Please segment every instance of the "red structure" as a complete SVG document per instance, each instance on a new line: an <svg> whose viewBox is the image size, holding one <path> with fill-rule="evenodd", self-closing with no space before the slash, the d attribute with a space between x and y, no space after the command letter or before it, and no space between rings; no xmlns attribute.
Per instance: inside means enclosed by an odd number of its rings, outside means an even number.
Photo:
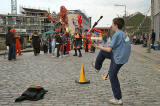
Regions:
<svg viewBox="0 0 160 106"><path fill-rule="evenodd" d="M96 29L101 31L103 35L105 34L106 35L110 34L110 27L96 27Z"/></svg>

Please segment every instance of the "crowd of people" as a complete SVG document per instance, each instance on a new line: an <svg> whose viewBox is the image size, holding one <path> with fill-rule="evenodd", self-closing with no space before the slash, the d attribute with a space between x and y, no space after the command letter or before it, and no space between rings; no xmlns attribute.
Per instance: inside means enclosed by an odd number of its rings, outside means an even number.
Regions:
<svg viewBox="0 0 160 106"><path fill-rule="evenodd" d="M31 36L33 48L34 48L34 55L37 56L40 52L41 48L44 52L44 54L50 53L54 57L63 57L65 55L70 54L68 53L72 50L76 51L75 52L73 56L77 56L82 57L82 53L81 50L84 49L85 49L85 52L89 52L89 49L91 49L91 53L94 53L95 51L95 47L91 46L91 41L87 34L88 30L86 30L82 33L81 29L77 28L75 30L75 34L73 35L69 35L64 29L61 31L54 34L43 34L41 38L40 35L36 32L34 32L32 36ZM55 53L55 48L57 48L57 53Z"/></svg>
<svg viewBox="0 0 160 106"><path fill-rule="evenodd" d="M155 33L153 29L150 37L149 34L138 35L134 35L133 38L132 43L136 45L139 44L143 44L143 47L147 47L147 44L150 39L151 41L151 45L153 45L154 47L155 41Z"/></svg>
<svg viewBox="0 0 160 106"><path fill-rule="evenodd" d="M75 31L76 32L72 35L69 34L65 29L61 29L61 31L55 33L45 34L45 33L41 35L37 32L33 32L31 35L31 42L35 56L39 56L41 50L42 52L43 50L44 54L51 54L52 57L63 57L64 55L68 55L71 50L75 50L74 51L73 57L74 56L82 57L82 49L84 49L86 53L87 52L93 53L95 52L95 47L91 45L91 44L96 41L92 41L90 36L88 36L88 31L87 29L82 32L81 28L76 28ZM16 34L16 29L12 29L10 26L8 29L8 32L6 36L6 45L9 47L8 60L16 60L16 56L19 54L20 55L22 55L21 51L20 36L17 32Z"/></svg>

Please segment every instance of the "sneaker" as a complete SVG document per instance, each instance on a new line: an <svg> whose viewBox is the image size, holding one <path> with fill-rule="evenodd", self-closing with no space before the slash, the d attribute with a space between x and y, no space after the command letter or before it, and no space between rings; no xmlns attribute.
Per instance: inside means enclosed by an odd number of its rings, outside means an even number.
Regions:
<svg viewBox="0 0 160 106"><path fill-rule="evenodd" d="M118 100L116 99L113 99L109 100L110 105L111 104L118 105L123 105L123 103L122 99Z"/></svg>
<svg viewBox="0 0 160 106"><path fill-rule="evenodd" d="M94 62L92 60L91 64L93 68L94 68L97 74L99 71L101 71L96 69L95 68Z"/></svg>

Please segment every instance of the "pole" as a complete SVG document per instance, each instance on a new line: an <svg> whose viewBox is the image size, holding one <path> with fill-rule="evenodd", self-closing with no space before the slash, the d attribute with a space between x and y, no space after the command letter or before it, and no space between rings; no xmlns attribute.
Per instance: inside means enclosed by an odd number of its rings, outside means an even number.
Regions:
<svg viewBox="0 0 160 106"><path fill-rule="evenodd" d="M150 29L151 34L150 32L148 43L148 46L147 53L151 53L151 37L152 31L151 33L152 29L154 29L154 0L151 0L151 31Z"/></svg>
<svg viewBox="0 0 160 106"><path fill-rule="evenodd" d="M125 22L124 31L126 31L126 5L124 5L125 7L125 15L124 20Z"/></svg>
<svg viewBox="0 0 160 106"><path fill-rule="evenodd" d="M124 18L125 24L126 22L126 7L127 9L126 5L121 5L117 4L114 6L121 6L125 7L125 11ZM126 26L124 26L124 30L126 30Z"/></svg>

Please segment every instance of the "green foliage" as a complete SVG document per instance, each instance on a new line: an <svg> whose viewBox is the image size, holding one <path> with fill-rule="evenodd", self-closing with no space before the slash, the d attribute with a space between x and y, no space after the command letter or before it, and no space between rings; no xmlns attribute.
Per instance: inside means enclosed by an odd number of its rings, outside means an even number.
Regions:
<svg viewBox="0 0 160 106"><path fill-rule="evenodd" d="M151 20L150 16L146 16L146 17L145 19L145 15L141 14L143 13L138 13L134 15L133 14L127 17L126 20L126 28L127 32L132 33L132 32L136 32L137 34L148 33L150 32L151 28ZM139 26L139 29L137 33L136 30L138 29ZM141 23L141 27L140 25Z"/></svg>

